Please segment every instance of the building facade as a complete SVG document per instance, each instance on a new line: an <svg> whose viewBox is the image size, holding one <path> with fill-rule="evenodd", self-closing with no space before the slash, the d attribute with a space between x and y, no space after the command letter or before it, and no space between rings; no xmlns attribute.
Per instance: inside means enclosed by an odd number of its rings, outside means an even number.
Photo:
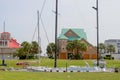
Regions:
<svg viewBox="0 0 120 80"><path fill-rule="evenodd" d="M20 46L16 39L12 38L10 33L8 32L3 32L1 33L0 34L0 59L14 59L14 53L16 53L16 49L20 48Z"/></svg>
<svg viewBox="0 0 120 80"><path fill-rule="evenodd" d="M67 51L66 48L67 43L74 40L81 40L79 41L83 42L87 44L87 48L86 52L83 53L82 56L83 54L83 59L96 59L97 57L97 53L96 48L87 41L87 37L86 34L83 29L76 28L74 29L75 28L70 29L68 28L64 28L66 29L62 29L60 36L58 38L58 49L59 47L58 52L59 57L57 58L62 59L68 59L69 57L68 56L70 52Z"/></svg>
<svg viewBox="0 0 120 80"><path fill-rule="evenodd" d="M107 39L109 40L105 40L104 45L105 43L105 46L113 45L115 48L115 52L114 53L120 54L120 39Z"/></svg>

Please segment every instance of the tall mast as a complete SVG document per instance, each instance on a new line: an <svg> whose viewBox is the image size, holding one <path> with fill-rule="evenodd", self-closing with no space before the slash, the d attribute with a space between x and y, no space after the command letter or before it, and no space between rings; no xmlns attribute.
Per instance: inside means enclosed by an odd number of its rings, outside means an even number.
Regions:
<svg viewBox="0 0 120 80"><path fill-rule="evenodd" d="M40 64L40 38L39 34L40 36L39 27L39 11L37 11L38 19L37 25L38 27L38 55L39 61L38 61Z"/></svg>
<svg viewBox="0 0 120 80"><path fill-rule="evenodd" d="M3 32L5 32L5 22L4 20L3 27Z"/></svg>
<svg viewBox="0 0 120 80"><path fill-rule="evenodd" d="M3 32L5 32L5 20L3 23ZM3 45L5 48L5 35L3 38Z"/></svg>
<svg viewBox="0 0 120 80"><path fill-rule="evenodd" d="M55 17L55 59L54 66L56 69L57 65L57 33L58 21L58 0L56 0L56 6L55 4L56 10L55 14L56 12Z"/></svg>
<svg viewBox="0 0 120 80"><path fill-rule="evenodd" d="M2 66L7 66L7 64L5 64L4 53L2 51ZM6 46L5 43L5 36L3 36L3 46L4 48L1 49L4 49L5 47ZM5 32L5 20L3 23L3 32Z"/></svg>

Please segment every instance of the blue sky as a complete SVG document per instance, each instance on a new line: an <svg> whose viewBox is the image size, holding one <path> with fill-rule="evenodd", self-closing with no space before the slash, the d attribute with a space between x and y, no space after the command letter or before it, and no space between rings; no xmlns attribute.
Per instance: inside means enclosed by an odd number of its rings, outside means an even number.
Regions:
<svg viewBox="0 0 120 80"><path fill-rule="evenodd" d="M41 11L42 3L43 5L44 0L0 0L0 32L4 31L3 30L3 23L5 20L6 24L6 31L10 32L12 36L13 37L17 39L19 43L24 42L22 41L27 41L31 42L34 30L37 24L37 10ZM61 29L64 28L83 28L87 34L87 36L88 40L91 44L96 45L96 11L91 7L95 6L96 0L58 0L59 2L59 8L58 27L58 34L60 34ZM104 40L109 39L120 39L120 27L120 4L119 6L120 0L99 0L99 19L100 37L100 42L104 42ZM42 18L47 32L48 36L50 42L54 42L54 34L55 20L55 15L53 12L55 9L55 0L46 0L46 3L42 14ZM40 21L40 30L41 44L44 51L48 43L43 28ZM37 31L36 33L36 37L35 35L34 40L37 40Z"/></svg>

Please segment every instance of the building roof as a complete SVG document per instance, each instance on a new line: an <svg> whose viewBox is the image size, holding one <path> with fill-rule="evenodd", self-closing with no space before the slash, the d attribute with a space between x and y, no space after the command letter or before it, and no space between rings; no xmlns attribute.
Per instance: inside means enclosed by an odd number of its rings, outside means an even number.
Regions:
<svg viewBox="0 0 120 80"><path fill-rule="evenodd" d="M8 32L3 32L1 33L0 34L0 43L1 41L0 47L2 47L6 46L8 48L20 48L20 44L18 43L16 39L12 38L10 33ZM6 40L7 42L7 44L5 46L4 44Z"/></svg>
<svg viewBox="0 0 120 80"><path fill-rule="evenodd" d="M68 39L66 36L62 35L61 35L57 38L60 39Z"/></svg>
<svg viewBox="0 0 120 80"><path fill-rule="evenodd" d="M11 34L8 32L3 32L0 34Z"/></svg>
<svg viewBox="0 0 120 80"><path fill-rule="evenodd" d="M77 40L75 39L79 40L83 38L86 39L87 39L86 32L85 34L84 29L76 28L66 28L62 29L60 36L59 35L58 39L67 39L71 41L72 40ZM70 30L74 32L77 36L78 37L72 36L68 36L70 37L64 35L69 31L70 31Z"/></svg>
<svg viewBox="0 0 120 80"><path fill-rule="evenodd" d="M20 48L20 44L15 40L17 39L11 39L11 40L8 45L9 48Z"/></svg>

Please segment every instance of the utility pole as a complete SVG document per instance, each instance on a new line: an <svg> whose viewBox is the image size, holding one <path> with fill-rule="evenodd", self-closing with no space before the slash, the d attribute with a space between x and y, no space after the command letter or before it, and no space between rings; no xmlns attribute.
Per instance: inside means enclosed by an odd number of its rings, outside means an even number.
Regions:
<svg viewBox="0 0 120 80"><path fill-rule="evenodd" d="M54 67L55 69L57 66L57 33L58 21L58 0L56 0L56 6L55 4L56 9L55 14L55 54Z"/></svg>
<svg viewBox="0 0 120 80"><path fill-rule="evenodd" d="M96 10L96 18L97 30L97 66L99 66L99 17L98 4L98 0L96 0L96 7L91 7Z"/></svg>

